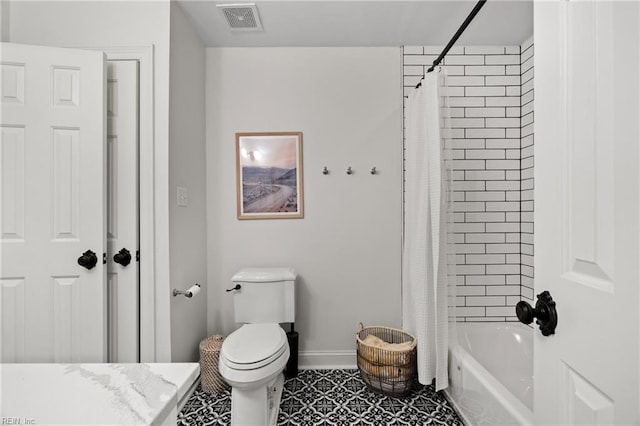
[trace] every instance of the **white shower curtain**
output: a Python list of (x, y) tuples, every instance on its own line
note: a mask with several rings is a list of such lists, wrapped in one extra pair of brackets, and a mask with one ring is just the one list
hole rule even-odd
[(448, 113), (445, 83), (446, 75), (444, 71), (434, 71), (425, 75), (420, 88), (413, 91), (408, 98), (406, 108), (405, 159), (405, 203), (402, 288), (403, 296), (403, 328), (415, 335), (417, 340), (418, 381), (423, 384), (430, 384), (434, 378), (437, 391), (448, 387), (447, 357), (450, 325), (455, 327), (454, 281), (450, 269), (452, 262), (450, 250), (453, 245), (447, 244), (452, 222), (448, 186), (450, 179), (450, 159), (448, 147)]

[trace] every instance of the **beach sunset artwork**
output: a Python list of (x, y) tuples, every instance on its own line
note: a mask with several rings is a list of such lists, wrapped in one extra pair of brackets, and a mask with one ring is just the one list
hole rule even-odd
[(302, 173), (302, 132), (282, 132), (280, 133), (236, 133), (237, 181), (237, 209), (238, 219), (303, 218)]

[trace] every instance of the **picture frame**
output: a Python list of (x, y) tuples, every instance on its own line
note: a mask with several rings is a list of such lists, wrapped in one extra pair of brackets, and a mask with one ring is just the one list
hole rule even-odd
[(302, 140), (302, 132), (266, 132), (260, 133), (252, 132), (236, 134), (237, 219), (241, 220), (250, 219), (275, 219), (304, 218), (303, 187)]

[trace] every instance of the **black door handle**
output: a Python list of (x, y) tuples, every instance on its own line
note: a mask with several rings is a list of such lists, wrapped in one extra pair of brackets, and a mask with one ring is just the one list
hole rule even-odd
[(119, 252), (115, 254), (113, 258), (114, 262), (118, 263), (125, 267), (131, 262), (132, 257), (130, 252), (125, 248), (124, 248), (119, 251)]
[(87, 250), (77, 260), (77, 263), (81, 266), (89, 270), (96, 266), (98, 260), (95, 252), (91, 251), (92, 250)]
[(521, 301), (516, 304), (516, 314), (519, 320), (525, 324), (529, 324), (533, 322), (533, 317), (537, 318), (536, 323), (545, 337), (555, 333), (555, 329), (557, 325), (557, 312), (555, 308), (555, 302), (548, 291), (544, 291), (537, 295), (537, 301), (535, 309), (531, 307), (531, 305), (525, 301)]

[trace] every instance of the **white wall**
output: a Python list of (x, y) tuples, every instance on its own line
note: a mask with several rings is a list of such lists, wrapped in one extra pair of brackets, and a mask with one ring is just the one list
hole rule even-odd
[[(327, 363), (355, 365), (354, 334), (358, 322), (400, 327), (401, 318), (400, 304), (402, 105), (400, 48), (208, 48), (207, 53), (207, 211), (209, 308), (208, 315), (209, 333), (227, 334), (235, 329), (231, 295), (223, 290), (231, 286), (230, 279), (239, 268), (250, 266), (292, 266), (298, 271), (296, 328), (300, 335), (301, 363)], [(305, 218), (301, 219), (239, 221), (236, 217), (235, 131), (302, 131), (303, 137)], [(344, 171), (351, 165), (356, 174), (349, 176)], [(377, 176), (368, 172), (375, 165), (380, 172)], [(325, 176), (320, 171), (326, 165), (331, 173)]]
[(9, 1), (0, 1), (0, 41), (5, 42), (9, 42), (10, 21), (9, 19), (10, 15), (9, 9), (10, 5)]
[[(170, 273), (172, 287), (184, 289), (196, 283), (201, 283), (202, 292), (193, 298), (175, 297), (171, 298), (171, 332), (172, 362), (195, 361), (199, 359), (198, 344), (206, 335), (207, 284), (206, 279), (206, 216), (205, 165), (205, 49), (200, 39), (191, 28), (181, 9), (175, 2), (171, 4), (170, 67), (169, 173)], [(188, 188), (188, 205), (178, 207), (176, 201), (177, 187)]]

